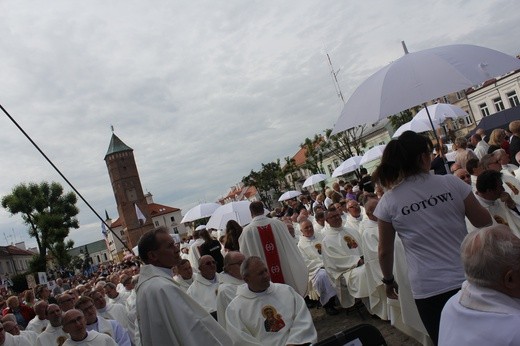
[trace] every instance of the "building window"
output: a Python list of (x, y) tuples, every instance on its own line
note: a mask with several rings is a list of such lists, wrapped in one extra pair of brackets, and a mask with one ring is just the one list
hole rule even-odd
[(96, 264), (101, 263), (101, 260), (99, 255), (95, 256), (97, 257), (97, 261)]
[(462, 91), (458, 92), (456, 94), (457, 99), (460, 100), (464, 98), (464, 92)]
[(108, 258), (106, 253), (103, 253), (104, 259), (104, 261), (108, 261)]
[(481, 103), (483, 104), (479, 104), (478, 106), (482, 116), (483, 117), (489, 116), (490, 114), (489, 110), (486, 103)]
[(506, 94), (509, 101), (511, 107), (515, 107), (519, 105), (520, 105), (520, 103), (518, 97), (515, 90)]
[(178, 234), (179, 232), (178, 233), (178, 229), (179, 228), (175, 227), (173, 229), (174, 234)]
[(170, 220), (171, 218), (171, 222), (175, 222), (175, 217), (173, 216), (171, 216)]
[(449, 103), (449, 100), (447, 96), (443, 96), (442, 100), (444, 104), (445, 103)]
[(120, 235), (123, 236), (124, 236), (124, 231), (120, 231)]
[(466, 115), (468, 116), (465, 116), (463, 120), (466, 127), (467, 126), (468, 126), (472, 124), (473, 122), (471, 115)]
[(327, 167), (329, 171), (329, 175), (332, 175), (334, 170), (333, 169), (331, 164), (330, 164), (328, 165), (327, 166)]
[(334, 166), (336, 168), (340, 165), (338, 160), (335, 159), (333, 160)]
[(502, 97), (498, 97), (498, 98), (493, 99), (493, 103), (496, 111), (497, 112), (503, 111), (505, 108), (501, 98)]

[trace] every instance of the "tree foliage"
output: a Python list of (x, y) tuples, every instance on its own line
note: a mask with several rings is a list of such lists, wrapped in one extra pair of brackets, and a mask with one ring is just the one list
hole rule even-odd
[(403, 125), (408, 122), (412, 120), (414, 115), (417, 111), (416, 109), (410, 110), (412, 109), (407, 109), (395, 115), (390, 116), (389, 119), (390, 123), (392, 126), (394, 130), (396, 130)]
[(14, 187), (11, 194), (4, 196), (1, 201), (2, 206), (13, 215), (20, 214), (25, 224), (29, 227), (28, 232), (30, 236), (35, 238), (38, 246), (39, 252), (38, 260), (34, 267), (41, 271), (46, 271), (46, 260), (47, 250), (56, 260), (58, 265), (64, 266), (70, 263), (70, 258), (66, 251), (74, 245), (72, 240), (65, 242), (65, 238), (68, 236), (70, 228), (79, 228), (79, 223), (75, 216), (80, 212), (76, 206), (77, 198), (75, 194), (71, 192), (64, 194), (63, 188), (59, 183), (53, 182), (49, 184), (48, 182), (43, 182), (39, 184), (31, 183), (27, 185), (22, 183)]
[(242, 182), (246, 185), (255, 187), (260, 195), (261, 199), (268, 208), (271, 209), (271, 200), (269, 192), (274, 191), (275, 195), (279, 195), (281, 190), (286, 186), (285, 175), (280, 164), (279, 158), (277, 161), (268, 163), (266, 164), (262, 163), (262, 168), (257, 172), (252, 169), (248, 176), (243, 177)]
[(344, 161), (353, 156), (358, 155), (363, 155), (363, 150), (365, 143), (362, 137), (365, 130), (366, 125), (365, 125), (352, 128), (334, 135), (331, 135), (332, 129), (325, 130), (325, 132), (327, 139), (321, 143), (322, 148), (328, 151), (339, 158)]
[(316, 134), (313, 139), (307, 138), (305, 139), (304, 143), (300, 144), (300, 148), (305, 149), (306, 160), (302, 167), (309, 170), (313, 174), (324, 173), (323, 164), (323, 153), (321, 149), (321, 143), (323, 142), (323, 138), (317, 134)]

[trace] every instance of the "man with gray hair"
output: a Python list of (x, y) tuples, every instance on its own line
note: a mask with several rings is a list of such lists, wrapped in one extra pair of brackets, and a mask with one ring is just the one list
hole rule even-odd
[(303, 299), (291, 286), (284, 284), (271, 283), (268, 269), (262, 259), (256, 256), (250, 256), (242, 264), (240, 270), (246, 284), (238, 287), (237, 296), (229, 305), (225, 312), (226, 322), (226, 328), (236, 345), (301, 345), (316, 342), (317, 338), (317, 333), (313, 323), (312, 317)]
[(440, 324), (439, 345), (520, 345), (520, 330), (518, 326), (520, 322), (520, 239), (513, 234), (508, 227), (501, 225), (495, 225), (468, 234), (461, 245), (461, 256), (467, 281), (464, 282), (460, 291), (448, 300), (442, 312)]

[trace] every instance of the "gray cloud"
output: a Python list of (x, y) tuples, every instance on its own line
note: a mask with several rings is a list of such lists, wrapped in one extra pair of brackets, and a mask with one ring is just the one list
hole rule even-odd
[[(87, 2), (61, 0), (50, 3), (5, 1), (0, 4), (0, 43), (2, 47), (0, 101), (101, 214), (106, 208), (112, 217), (116, 215), (114, 199), (103, 159), (109, 143), (111, 124), (122, 140), (134, 149), (144, 188), (153, 193), (157, 202), (186, 209), (202, 201), (212, 201), (262, 163), (293, 155), (303, 140), (332, 126), (341, 112), (341, 103), (335, 94), (325, 53), (330, 53), (344, 94), (347, 98), (362, 81), (379, 68), (403, 55), (400, 40), (405, 40), (410, 51), (454, 43), (472, 43), (517, 55), (518, 16), (514, 0), (493, 2), (441, 1), (426, 5), (415, 1), (372, 1), (353, 3), (326, 1), (245, 2), (241, 1), (178, 3), (160, 0), (145, 3), (137, 1)], [(50, 180), (63, 182), (5, 117), (0, 117), (2, 164), (0, 195), (5, 195), (19, 182)], [(70, 233), (78, 245), (101, 238), (99, 223), (80, 201), (80, 229)], [(5, 210), (0, 210), (0, 232), (26, 232), (19, 217), (9, 217)]]

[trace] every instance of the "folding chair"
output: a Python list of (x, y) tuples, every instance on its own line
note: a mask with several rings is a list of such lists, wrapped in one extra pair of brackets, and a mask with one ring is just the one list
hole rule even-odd
[(314, 346), (386, 346), (387, 344), (380, 331), (374, 326), (367, 324), (362, 324), (338, 333), (313, 345)]

